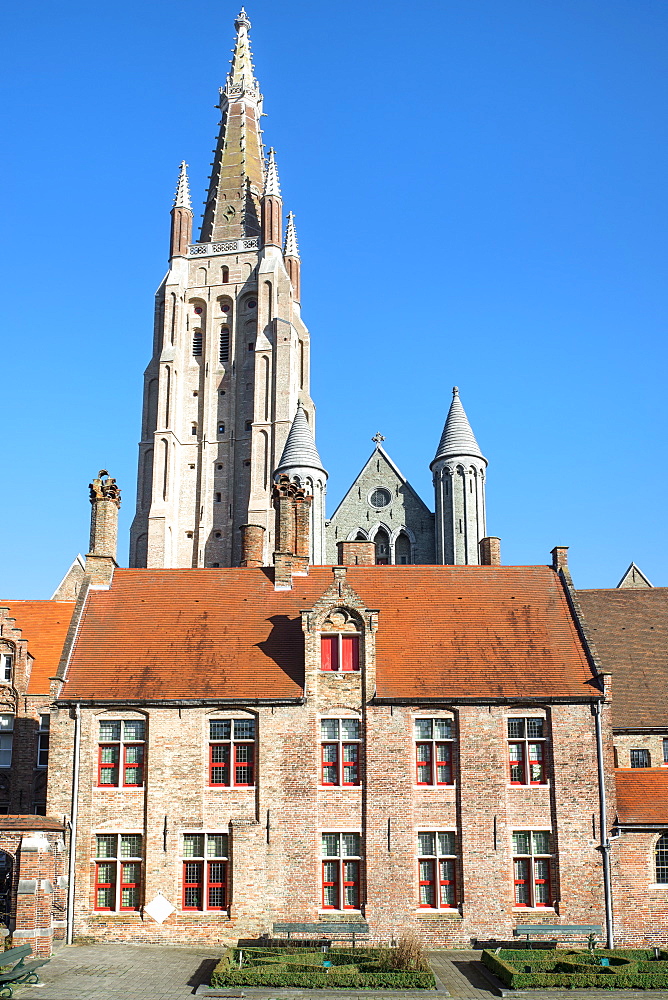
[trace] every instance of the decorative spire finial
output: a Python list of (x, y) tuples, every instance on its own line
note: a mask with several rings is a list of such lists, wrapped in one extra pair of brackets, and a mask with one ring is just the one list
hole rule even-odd
[(452, 390), (453, 394), (453, 398), (455, 396), (458, 396), (459, 392), (459, 390), (457, 386), (454, 386)]
[(278, 173), (275, 158), (275, 151), (273, 147), (269, 151), (269, 158), (266, 170), (264, 193), (265, 196), (274, 196), (280, 198), (281, 194)]
[(379, 432), (378, 432), (371, 438), (372, 442), (376, 442), (376, 445), (380, 445), (381, 442), (385, 440), (385, 437)]
[(242, 7), (239, 14), (235, 20), (235, 27), (238, 32), (242, 26), (245, 26), (248, 31), (251, 27), (251, 23), (246, 12), (244, 7)]
[(185, 160), (181, 162), (178, 182), (173, 207), (191, 209), (191, 203), (188, 178), (187, 173), (187, 164)]
[(294, 222), (294, 213), (288, 212), (284, 249), (283, 253), (285, 257), (292, 257), (299, 260), (299, 253), (298, 244)]

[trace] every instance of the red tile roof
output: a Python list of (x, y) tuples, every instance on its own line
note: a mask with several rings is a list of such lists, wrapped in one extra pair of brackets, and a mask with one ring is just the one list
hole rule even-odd
[(32, 695), (48, 694), (50, 687), (49, 679), (55, 675), (59, 663), (75, 604), (75, 601), (27, 600), (0, 601), (0, 606), (10, 608), (10, 615), (16, 619), (16, 627), (22, 629), (22, 638), (28, 640), (28, 651), (34, 657), (28, 691)]
[(578, 598), (594, 644), (599, 655), (603, 669), (612, 672), (613, 727), (618, 728), (654, 728), (666, 726), (668, 717), (668, 588), (578, 591)]
[[(190, 570), (117, 570), (110, 590), (92, 591), (88, 597), (62, 698), (96, 699), (293, 698), (301, 696), (303, 680), (303, 641), (300, 611), (311, 607), (333, 581), (332, 567), (311, 567), (308, 578), (295, 578), (292, 591), (273, 591), (273, 571), (258, 569)], [(377, 634), (377, 696), (390, 698), (451, 697), (589, 697), (598, 695), (559, 580), (549, 567), (459, 567), (405, 566), (397, 567), (348, 567), (347, 580), (369, 608), (380, 610)]]
[(64, 822), (54, 817), (30, 815), (23, 814), (21, 815), (0, 815), (0, 831), (14, 830), (35, 831), (39, 830), (54, 831), (64, 830)]
[(619, 769), (615, 771), (617, 794), (617, 811), (618, 821), (622, 824), (647, 824), (668, 825), (668, 768), (637, 768), (633, 769)]

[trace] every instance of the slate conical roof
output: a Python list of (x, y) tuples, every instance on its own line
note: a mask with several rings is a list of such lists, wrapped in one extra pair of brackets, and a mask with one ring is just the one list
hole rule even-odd
[(284, 471), (290, 468), (312, 468), (320, 470), (326, 473), (317, 450), (313, 435), (301, 403), (299, 403), (279, 464), (276, 469), (276, 473)]
[(486, 462), (474, 435), (467, 416), (460, 400), (458, 387), (453, 387), (453, 398), (436, 454), (432, 464), (439, 460), (452, 457), (467, 456), (477, 457)]

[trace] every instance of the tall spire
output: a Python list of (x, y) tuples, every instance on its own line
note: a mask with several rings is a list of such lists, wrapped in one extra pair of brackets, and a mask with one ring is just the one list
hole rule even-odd
[(276, 473), (296, 469), (310, 468), (325, 471), (315, 443), (314, 437), (301, 402), (299, 402), (296, 413), (291, 426)]
[(454, 386), (453, 391), (453, 399), (446, 420), (438, 448), (432, 465), (443, 458), (469, 456), (484, 459), (460, 399), (458, 387)]
[(290, 257), (300, 260), (296, 231), (294, 223), (294, 213), (289, 211), (287, 219), (284, 248), (283, 253), (285, 257)]
[(173, 208), (180, 208), (191, 209), (191, 202), (186, 162), (182, 161), (180, 165), (180, 169), (178, 182), (174, 201)]
[(264, 191), (264, 196), (274, 196), (280, 198), (281, 194), (279, 178), (275, 158), (275, 151), (272, 147), (269, 151), (269, 155), (266, 173)]
[(236, 37), (231, 64), (225, 87), (220, 90), (220, 108), (222, 115), (199, 242), (208, 242), (260, 236), (260, 200), (264, 186), (264, 159), (261, 138), (262, 97), (254, 72), (249, 36), (250, 22), (243, 7), (235, 22)]

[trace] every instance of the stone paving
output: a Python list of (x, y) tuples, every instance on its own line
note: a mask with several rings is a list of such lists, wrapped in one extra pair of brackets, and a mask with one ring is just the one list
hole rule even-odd
[[(198, 993), (202, 995), (222, 951), (219, 947), (182, 948), (148, 945), (98, 945), (60, 946), (49, 964), (40, 970), (43, 986), (16, 988), (16, 1000), (184, 1000)], [(468, 1000), (490, 1000), (500, 994), (481, 973), (478, 961), (480, 951), (431, 951), (429, 958), (439, 986), (453, 997)], [(371, 991), (361, 997), (356, 991), (308, 991), (238, 988), (208, 994), (253, 1000), (382, 1000), (426, 1000), (439, 994), (419, 992)], [(518, 1000), (602, 1000), (609, 996), (617, 1000), (668, 1000), (668, 990), (641, 991), (637, 990), (602, 991), (598, 990), (543, 990), (517, 993)]]

